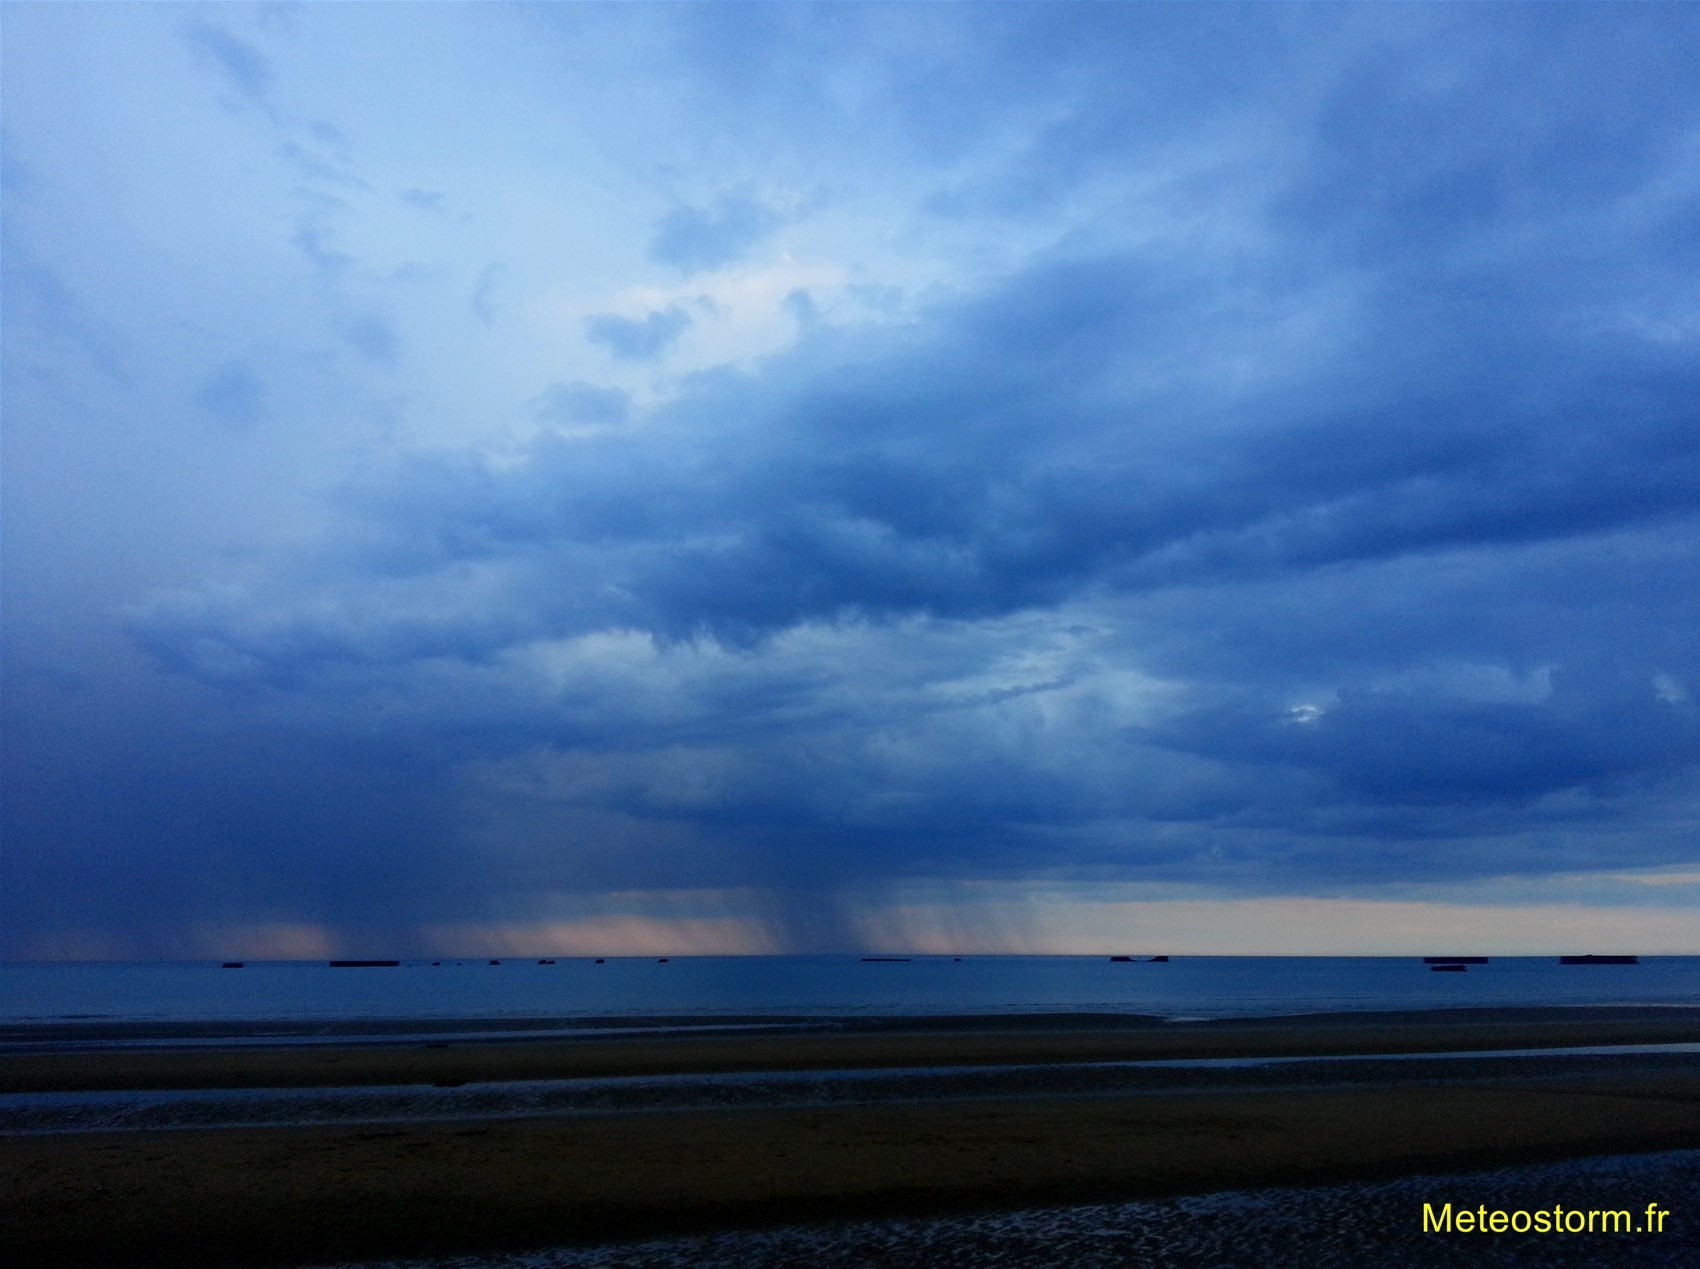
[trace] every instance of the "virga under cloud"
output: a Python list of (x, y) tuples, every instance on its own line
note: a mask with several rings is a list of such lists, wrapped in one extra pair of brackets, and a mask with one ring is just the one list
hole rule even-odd
[(407, 20), (382, 9), (12, 8), (7, 46), (7, 952), (221, 950), (281, 928), (320, 946), (438, 947), (477, 937), (558, 945), (673, 929), (692, 947), (848, 947), (897, 938), (896, 911), (932, 913), (913, 941), (1024, 947), (1009, 894), (1153, 899), (1522, 902), (1647, 909), (1650, 931), (1695, 888), (1620, 879), (1692, 876), (1700, 757), (1700, 358), (1700, 23), (1686, 6), (1437, 8), (443, 6)]

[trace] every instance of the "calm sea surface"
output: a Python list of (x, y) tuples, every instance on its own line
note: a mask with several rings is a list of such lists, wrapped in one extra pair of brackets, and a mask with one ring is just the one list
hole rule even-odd
[(1019, 956), (916, 957), (906, 961), (865, 961), (856, 956), (766, 957), (585, 958), (407, 961), (394, 968), (331, 968), (324, 962), (249, 962), (237, 970), (214, 964), (0, 964), (0, 1024), (85, 1023), (456, 1021), (545, 1028), (612, 1022), (629, 1026), (733, 1023), (742, 1018), (854, 1017), (1097, 1012), (1200, 1018), (1455, 1007), (1700, 1004), (1700, 957), (1646, 957), (1636, 966), (1561, 966), (1556, 958), (1496, 958), (1461, 973), (1435, 973), (1418, 958), (1308, 958), (1178, 957), (1166, 963), (1112, 962), (1107, 957)]

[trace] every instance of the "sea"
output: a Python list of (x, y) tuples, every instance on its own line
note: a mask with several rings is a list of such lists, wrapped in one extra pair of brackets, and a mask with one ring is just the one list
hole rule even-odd
[(873, 957), (841, 955), (753, 957), (507, 957), (419, 960), (336, 968), (326, 961), (127, 963), (9, 963), (0, 965), (0, 1044), (20, 1043), (45, 1026), (77, 1027), (94, 1037), (104, 1025), (139, 1039), (150, 1029), (181, 1044), (190, 1030), (267, 1030), (276, 1038), (350, 1035), (369, 1025), (375, 1033), (483, 1027), (508, 1034), (602, 1028), (686, 1029), (837, 1019), (1121, 1013), (1176, 1020), (1427, 1009), (1639, 1005), (1700, 1006), (1700, 956), (1646, 956), (1636, 964), (1561, 965), (1559, 957), (1495, 957), (1457, 972), (1437, 972), (1420, 957), (1250, 957), (966, 956)]
[[(323, 962), (0, 964), (0, 1053), (99, 1046), (304, 1044), (601, 1034), (684, 1033), (877, 1024), (880, 1019), (995, 1019), (1012, 1026), (1062, 1015), (1113, 1015), (1171, 1021), (1465, 1008), (1700, 1007), (1700, 957), (1643, 957), (1635, 964), (1562, 965), (1557, 957), (1499, 957), (1438, 973), (1420, 957), (1316, 957), (846, 956), (460, 958), (335, 967)], [(923, 1219), (843, 1222), (482, 1256), (358, 1263), (334, 1269), (783, 1269), (1143, 1269), (1374, 1266), (1621, 1266), (1663, 1269), (1700, 1265), (1700, 1150), (1609, 1157), (1464, 1173)], [(0, 1133), (255, 1122), (438, 1114), (434, 1098), (459, 1098), (452, 1114), (479, 1114), (479, 1097), (504, 1098), (492, 1113), (515, 1113), (515, 1098), (540, 1098), (533, 1113), (577, 1113), (605, 1097), (756, 1098), (783, 1104), (789, 1076), (759, 1082), (693, 1077), (634, 1092), (613, 1081), (580, 1092), (591, 1104), (553, 1104), (558, 1088), (333, 1090), (269, 1100), (265, 1090), (117, 1095), (40, 1094), (0, 1099)], [(1441, 1234), (1422, 1230), (1423, 1204), (1475, 1210), (1661, 1209), (1669, 1214), (1658, 1233)], [(1338, 1078), (1341, 1068), (1315, 1063), (1276, 1075), (1188, 1070), (1186, 1080)], [(816, 1081), (797, 1096), (886, 1096), (882, 1091)], [(1693, 1044), (1636, 1060), (1700, 1063)], [(1606, 1053), (1529, 1061), (1611, 1062)], [(925, 1071), (888, 1077), (923, 1082)]]

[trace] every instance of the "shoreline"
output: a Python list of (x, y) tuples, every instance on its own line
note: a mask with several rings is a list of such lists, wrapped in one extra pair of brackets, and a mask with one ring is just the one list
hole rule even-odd
[[(1700, 1041), (1697, 1011), (1604, 1009), (1579, 1017), (1462, 1013), (1038, 1031), (920, 1031), (422, 1047), (33, 1054), (0, 1058), (8, 1088), (44, 1082), (80, 1086), (253, 1088), (252, 1079), (298, 1078), (276, 1087), (359, 1087), (377, 1072), (420, 1080), (474, 1067), (506, 1080), (668, 1072), (862, 1070), (929, 1065), (947, 1086), (1004, 1063), (1214, 1056), (1322, 1056), (1332, 1052), (1475, 1052), (1453, 1078), (1399, 1078), (1348, 1087), (1183, 1089), (1070, 1097), (1047, 1094), (786, 1107), (726, 1107), (309, 1126), (111, 1131), (0, 1137), (0, 1245), (14, 1264), (294, 1266), (407, 1256), (469, 1254), (829, 1220), (951, 1214), (1436, 1173), (1604, 1155), (1700, 1148), (1700, 1064), (1622, 1055), (1607, 1069), (1533, 1074), (1558, 1058), (1495, 1057), (1495, 1051), (1589, 1044)], [(39, 1065), (65, 1063), (57, 1078)]]
[(1700, 1042), (1700, 1008), (1587, 1006), (1312, 1015), (1171, 1023), (1140, 1016), (1027, 1015), (865, 1019), (827, 1029), (528, 1038), (464, 1039), (451, 1032), (378, 1044), (369, 1040), (268, 1045), (261, 1036), (228, 1044), (110, 1046), (94, 1048), (52, 1045), (0, 1051), (0, 1093), (203, 1088), (302, 1088), (816, 1070), (872, 1070), (895, 1067), (1032, 1065), (1233, 1058), (1361, 1056)]

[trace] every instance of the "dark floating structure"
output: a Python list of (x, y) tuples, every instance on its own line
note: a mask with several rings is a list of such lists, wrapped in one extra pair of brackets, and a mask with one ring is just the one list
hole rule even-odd
[(400, 960), (332, 960), (327, 963), (333, 968), (364, 968), (387, 967), (399, 967)]
[(1170, 958), (1167, 954), (1140, 958), (1127, 955), (1111, 955), (1109, 961), (1116, 963), (1169, 963)]
[(1561, 956), (1559, 960), (1561, 965), (1639, 965), (1638, 957), (1634, 955), (1589, 955), (1573, 955)]
[(657, 963), (668, 963), (670, 958), (664, 957), (658, 959)]
[(1431, 965), (1476, 965), (1489, 963), (1489, 958), (1485, 956), (1424, 956), (1423, 963)]
[(873, 956), (865, 956), (860, 958), (863, 963), (910, 963), (913, 958), (905, 957)]
[(605, 964), (605, 958), (595, 958), (594, 964)]
[(497, 966), (501, 965), (501, 961), (497, 959), (492, 959), (487, 963), (493, 966)]
[(1467, 963), (1433, 963), (1429, 965), (1430, 972), (1446, 972), (1463, 973), (1467, 971)]
[(557, 962), (552, 959), (540, 959), (538, 962), (539, 965), (553, 965)]

